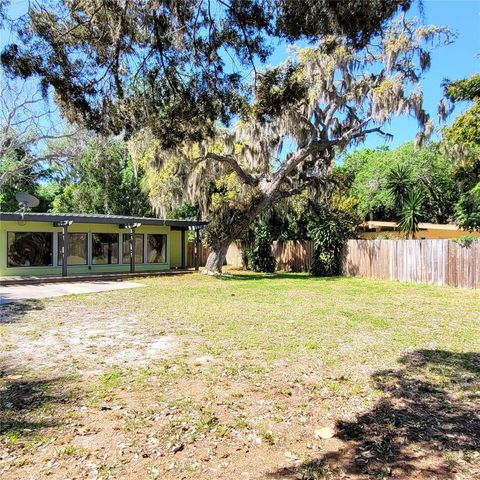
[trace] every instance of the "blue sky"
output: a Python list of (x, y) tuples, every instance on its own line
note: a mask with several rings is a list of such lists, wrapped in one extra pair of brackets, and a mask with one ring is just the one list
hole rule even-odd
[[(423, 23), (447, 26), (458, 36), (452, 44), (436, 49), (432, 55), (432, 66), (421, 83), (424, 94), (425, 106), (435, 123), (437, 123), (437, 106), (443, 91), (441, 85), (444, 79), (452, 80), (467, 77), (480, 71), (480, 0), (424, 0), (423, 17)], [(385, 129), (394, 135), (393, 140), (388, 144), (392, 148), (406, 141), (414, 139), (417, 129), (416, 121), (412, 118), (402, 117), (394, 119)], [(276, 64), (285, 59), (287, 53), (284, 45), (279, 45), (270, 60), (269, 64)], [(11, 6), (11, 12), (14, 16), (23, 13), (27, 6), (28, 2), (24, 0), (13, 0)], [(369, 137), (364, 145), (370, 149), (384, 144), (384, 138), (375, 135)], [(447, 123), (451, 123), (456, 116), (466, 109), (467, 104), (457, 106)], [(1, 30), (0, 49), (9, 39)], [(417, 14), (415, 7), (410, 14)]]

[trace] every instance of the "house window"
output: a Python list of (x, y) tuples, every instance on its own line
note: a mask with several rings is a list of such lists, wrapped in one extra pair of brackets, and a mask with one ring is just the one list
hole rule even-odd
[(166, 249), (167, 235), (157, 234), (149, 234), (147, 237), (147, 257), (148, 263), (167, 263), (166, 254), (167, 256)]
[[(135, 263), (143, 263), (143, 259), (144, 245), (143, 246), (144, 238), (144, 234), (135, 234)], [(130, 263), (130, 234), (123, 234), (123, 255), (122, 260), (124, 264)]]
[(92, 233), (92, 264), (118, 264), (119, 260), (119, 235), (111, 233)]
[[(67, 265), (87, 265), (87, 260), (88, 237), (87, 233), (68, 233), (68, 252)], [(58, 266), (63, 264), (62, 252), (63, 246), (63, 234), (58, 232)]]
[(52, 266), (53, 254), (53, 233), (49, 232), (8, 232), (7, 237), (7, 267), (49, 266)]

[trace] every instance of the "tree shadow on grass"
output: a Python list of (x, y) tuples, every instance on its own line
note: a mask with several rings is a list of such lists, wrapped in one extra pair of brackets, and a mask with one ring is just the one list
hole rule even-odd
[[(273, 478), (301, 478), (305, 480), (317, 480), (325, 478), (388, 478), (455, 479), (459, 468), (466, 468), (468, 478), (478, 478), (474, 472), (480, 473), (480, 352), (458, 353), (439, 350), (418, 350), (401, 357), (402, 369), (379, 371), (372, 376), (374, 386), (385, 393), (384, 397), (369, 411), (359, 416), (353, 421), (338, 421), (336, 427), (337, 437), (345, 443), (342, 449), (328, 452), (316, 459), (298, 466), (287, 467), (271, 474)], [(462, 458), (463, 467), (459, 466), (456, 458)]]
[(8, 445), (14, 447), (35, 438), (44, 433), (46, 429), (57, 426), (59, 422), (58, 415), (55, 415), (55, 408), (60, 404), (68, 403), (71, 399), (71, 392), (64, 387), (64, 377), (60, 377), (33, 379), (26, 378), (22, 375), (1, 371), (0, 376), (0, 439), (3, 438)]
[[(62, 416), (59, 412), (59, 406), (70, 403), (75, 399), (71, 390), (67, 385), (69, 378), (64, 376), (42, 376), (36, 373), (34, 364), (29, 372), (20, 372), (13, 366), (6, 366), (4, 362), (0, 367), (0, 447), (5, 446), (12, 451), (19, 447), (31, 445), (42, 441), (42, 439), (51, 429), (60, 425)], [(43, 303), (39, 300), (31, 300), (2, 305), (2, 314), (0, 318), (0, 324), (19, 322), (27, 312), (33, 309), (43, 309)]]
[(319, 277), (313, 276), (305, 272), (281, 272), (269, 274), (265, 273), (245, 273), (230, 272), (213, 277), (223, 281), (242, 280), (252, 281), (273, 280), (299, 280), (303, 281), (307, 280), (312, 281), (326, 282), (337, 281), (343, 277), (339, 276), (323, 277)]
[(0, 325), (5, 324), (14, 323), (18, 321), (27, 313), (31, 310), (42, 310), (44, 307), (42, 301), (37, 299), (29, 299), (31, 300), (16, 301), (11, 303), (7, 303), (0, 305)]

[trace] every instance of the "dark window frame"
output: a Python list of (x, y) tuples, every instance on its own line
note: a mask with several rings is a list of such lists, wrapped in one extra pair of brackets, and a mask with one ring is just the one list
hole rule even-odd
[[(56, 232), (50, 231), (6, 231), (6, 244), (5, 246), (6, 256), (5, 260), (6, 264), (6, 268), (37, 268), (54, 267), (55, 250), (54, 241), (54, 233)], [(9, 234), (46, 234), (50, 235), (50, 263), (46, 264), (38, 265), (25, 265), (11, 264), (9, 260), (10, 256), (9, 251)]]
[[(88, 249), (89, 241), (89, 232), (68, 232), (68, 236), (70, 237), (73, 235), (85, 235), (85, 263), (68, 263), (67, 259), (67, 266), (89, 266), (89, 253)], [(57, 232), (57, 265), (62, 266), (63, 262), (62, 255), (61, 257), (60, 239), (64, 237), (62, 232)], [(70, 254), (70, 248), (69, 251)]]
[[(130, 233), (123, 233), (122, 236), (122, 265), (126, 265), (130, 264), (130, 260), (129, 249), (128, 250), (128, 259), (129, 260), (125, 261), (124, 256), (124, 245), (126, 244), (128, 245)], [(135, 241), (135, 246), (136, 248), (138, 244), (138, 240), (137, 237), (140, 236), (142, 237), (142, 243), (141, 241), (142, 249), (142, 260), (143, 261), (139, 262), (135, 259), (135, 263), (138, 264), (144, 264), (145, 262), (145, 235), (147, 234), (141, 233), (135, 233), (136, 240)], [(125, 241), (125, 237), (127, 237), (127, 241)]]
[[(149, 264), (157, 265), (164, 264), (168, 264), (168, 252), (167, 248), (168, 246), (168, 235), (163, 233), (148, 233), (147, 235), (146, 246), (147, 248), (145, 254), (146, 252), (146, 263)], [(161, 236), (165, 237), (164, 242), (164, 250), (165, 252), (163, 261), (157, 262), (150, 261), (149, 254), (149, 237), (152, 236)]]
[[(111, 232), (91, 232), (91, 247), (90, 260), (92, 266), (101, 265), (120, 265), (120, 253), (121, 255), (120, 246), (120, 234)], [(95, 262), (94, 247), (94, 235), (115, 235), (117, 238), (117, 261), (113, 263), (103, 262)]]

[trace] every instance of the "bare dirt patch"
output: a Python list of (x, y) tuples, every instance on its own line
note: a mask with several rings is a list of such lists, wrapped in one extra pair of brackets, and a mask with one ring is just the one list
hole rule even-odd
[[(144, 366), (171, 353), (176, 347), (177, 343), (173, 335), (168, 335), (162, 330), (143, 329), (141, 325), (141, 316), (134, 313), (123, 315), (119, 307), (108, 309), (85, 308), (79, 301), (79, 305), (69, 306), (65, 309), (63, 304), (59, 306), (49, 302), (41, 310), (33, 311), (21, 322), (11, 326), (2, 336), (3, 349), (0, 353), (0, 362), (4, 369), (29, 369), (33, 366), (37, 369), (55, 369), (62, 365), (63, 372), (85, 375), (101, 373), (108, 366), (115, 365), (133, 367)], [(5, 323), (13, 322), (15, 317), (28, 306), (13, 304), (4, 307), (4, 317)]]

